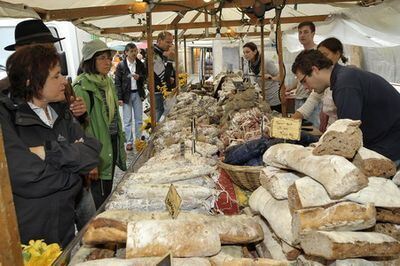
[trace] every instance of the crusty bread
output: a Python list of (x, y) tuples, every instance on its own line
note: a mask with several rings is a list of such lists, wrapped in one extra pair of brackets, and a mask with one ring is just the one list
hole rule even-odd
[(376, 220), (376, 211), (373, 204), (362, 205), (351, 202), (341, 202), (327, 208), (321, 207), (297, 210), (292, 214), (292, 231), (297, 243), (300, 239), (300, 235), (312, 230), (316, 230), (331, 231), (335, 230), (340, 231), (354, 231), (369, 228), (375, 225)]
[(400, 208), (388, 209), (381, 208), (377, 208), (377, 216), (376, 218), (377, 222), (384, 222), (388, 223), (399, 224), (400, 226)]
[(359, 127), (361, 125), (361, 121), (357, 120), (343, 119), (339, 119), (341, 120), (336, 120), (333, 124), (329, 126), (324, 134), (320, 138), (313, 150), (313, 155), (337, 155), (342, 156), (346, 158), (353, 158), (356, 152), (362, 145), (362, 133)]
[(221, 248), (220, 238), (216, 230), (200, 221), (186, 220), (142, 220), (128, 223), (128, 235), (126, 249), (126, 258), (162, 256), (171, 251), (172, 257), (198, 257), (211, 256), (217, 254)]
[(364, 174), (355, 166), (350, 162), (344, 158), (336, 155), (331, 155), (317, 156), (313, 155), (311, 150), (298, 145), (282, 143), (273, 146), (266, 151), (263, 156), (263, 159), (266, 164), (272, 166), (278, 166), (283, 165), (298, 172), (302, 173), (314, 179), (322, 184), (332, 199), (338, 199), (353, 192), (356, 192), (368, 185), (368, 180)]
[(377, 177), (384, 177), (388, 178), (394, 176), (396, 172), (396, 166), (393, 161), (380, 154), (376, 152), (363, 147), (361, 147), (357, 152), (352, 162), (356, 166), (368, 177), (374, 176)]
[(260, 175), (260, 182), (263, 187), (269, 191), (274, 198), (280, 200), (288, 198), (288, 187), (293, 184), (295, 180), (296, 180), (300, 177), (294, 173), (279, 169), (271, 166), (267, 166), (261, 170)]
[(362, 257), (381, 257), (398, 255), (400, 252), (400, 243), (393, 238), (384, 234), (372, 232), (337, 232), (311, 231), (301, 236), (301, 246), (306, 254), (322, 257), (326, 259), (340, 259)]

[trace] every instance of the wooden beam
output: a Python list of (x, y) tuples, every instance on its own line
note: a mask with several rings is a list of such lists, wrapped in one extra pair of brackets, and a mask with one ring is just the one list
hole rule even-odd
[(150, 96), (150, 107), (151, 125), (153, 129), (155, 128), (156, 124), (156, 108), (155, 103), (156, 105), (155, 96), (155, 88), (154, 65), (154, 53), (152, 35), (152, 13), (147, 11), (146, 16), (146, 21), (147, 43), (147, 48), (148, 46), (147, 53), (148, 84), (148, 88)]
[(171, 23), (173, 25), (177, 25), (183, 18), (187, 12), (188, 11), (182, 11), (181, 13), (180, 11)]
[[(197, 14), (193, 17), (189, 23), (194, 23), (201, 14), (201, 12), (197, 12)], [(178, 37), (180, 38), (185, 34), (186, 30), (185, 28), (179, 35)]]
[[(221, 33), (221, 37), (232, 38), (242, 37), (246, 36), (259, 37), (260, 35), (261, 34), (257, 32), (253, 32), (239, 33), (237, 31), (233, 37), (231, 34), (225, 33)], [(207, 38), (204, 33), (202, 34), (192, 34), (184, 35), (184, 38), (186, 38), (186, 40), (200, 39), (204, 40), (205, 39), (214, 39), (216, 36), (216, 34), (211, 32)]]
[(179, 94), (180, 90), (179, 77), (179, 52), (178, 48), (179, 44), (178, 39), (178, 31), (176, 28), (174, 32), (175, 50), (175, 81), (176, 87), (175, 85), (176, 90), (176, 94)]
[(260, 49), (261, 63), (261, 91), (262, 97), (265, 102), (266, 98), (265, 81), (265, 71), (266, 73), (265, 67), (264, 46), (264, 26), (263, 24), (259, 27), (261, 27), (261, 31), (260, 35), (261, 41)]
[[(315, 16), (286, 17), (281, 18), (281, 24), (295, 23), (299, 23), (305, 21), (324, 21), (329, 15), (317, 15)], [(112, 34), (112, 33), (116, 34), (134, 32), (141, 32), (145, 30), (146, 26), (134, 26), (132, 27), (126, 27), (106, 28), (101, 31), (101, 33), (106, 34)], [(195, 23), (189, 22), (191, 23), (181, 23), (176, 25), (178, 29), (182, 29), (187, 30), (187, 29), (208, 28), (213, 28), (212, 22), (201, 22)], [(240, 20), (232, 20), (228, 21), (220, 21), (220, 27), (227, 27), (240, 26), (244, 23)], [(161, 24), (152, 26), (154, 31), (170, 30), (174, 30), (175, 26), (171, 24)], [(250, 20), (249, 25), (255, 25), (257, 21)], [(268, 19), (264, 19), (264, 23), (269, 23), (270, 18), (266, 18)]]
[(2, 131), (0, 127), (0, 176), (1, 174), (0, 183), (0, 234), (2, 238), (0, 242), (0, 265), (8, 265), (23, 266), (22, 254), (17, 221), (13, 199), (6, 157), (4, 148), (4, 144)]

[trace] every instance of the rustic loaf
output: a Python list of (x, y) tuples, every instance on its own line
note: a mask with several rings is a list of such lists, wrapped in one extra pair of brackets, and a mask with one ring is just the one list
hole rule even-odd
[(268, 252), (272, 259), (279, 260), (283, 260), (287, 259), (283, 251), (282, 247), (280, 243), (281, 242), (278, 237), (274, 234), (267, 224), (262, 218), (258, 216), (257, 219), (263, 230), (264, 234), (264, 238), (263, 242), (262, 242), (265, 248)]
[(217, 254), (221, 248), (220, 238), (216, 230), (199, 221), (185, 220), (141, 220), (143, 221), (132, 222), (128, 223), (128, 233), (126, 249), (126, 258), (162, 256), (171, 251), (172, 257), (198, 257), (211, 256)]
[(400, 224), (400, 210), (399, 208), (391, 209), (377, 208), (377, 221), (381, 222), (385, 222), (397, 224)]
[(350, 202), (342, 202), (327, 208), (321, 207), (297, 210), (292, 214), (292, 228), (296, 243), (300, 240), (300, 235), (313, 230), (331, 231), (335, 230), (340, 231), (354, 231), (369, 228), (375, 225), (376, 212), (373, 204), (362, 205)]
[(389, 223), (377, 223), (374, 228), (374, 232), (376, 232), (388, 235), (392, 237), (398, 241), (400, 241), (400, 225), (393, 224)]
[(392, 180), (396, 185), (400, 186), (400, 169), (395, 175)]
[(290, 266), (294, 265), (294, 264), (288, 261), (282, 260), (276, 260), (264, 258), (250, 259), (252, 258), (227, 258), (220, 264), (216, 264), (219, 266)]
[(282, 143), (273, 146), (264, 153), (263, 160), (267, 165), (279, 167), (283, 165), (284, 166), (304, 174), (314, 179), (323, 185), (331, 198), (334, 199), (338, 199), (353, 192), (356, 192), (368, 185), (368, 180), (362, 172), (350, 162), (344, 158), (336, 155), (332, 155), (316, 156), (312, 154), (311, 150), (298, 145)]
[(277, 236), (285, 241), (290, 244), (292, 244), (294, 240), (291, 229), (291, 216), (287, 200), (278, 200), (274, 199), (268, 191), (261, 186), (253, 192), (249, 199), (249, 205), (254, 211), (258, 212), (266, 219)]
[(359, 127), (361, 125), (361, 121), (357, 120), (343, 119), (339, 119), (329, 126), (324, 134), (320, 138), (313, 150), (313, 155), (337, 155), (342, 156), (346, 158), (353, 158), (356, 152), (362, 145), (362, 133)]
[(368, 177), (374, 176), (377, 177), (384, 177), (388, 178), (394, 176), (396, 172), (396, 166), (393, 161), (380, 154), (376, 152), (363, 147), (361, 147), (357, 152), (352, 162), (356, 166)]
[(400, 259), (396, 259), (380, 260), (379, 259), (375, 260), (357, 259), (347, 259), (343, 260), (337, 260), (329, 264), (329, 266), (399, 266), (400, 264)]
[[(341, 201), (346, 200), (363, 204), (372, 203), (377, 207), (390, 208), (400, 208), (400, 190), (391, 180), (383, 178), (374, 177), (370, 177), (368, 186), (357, 192), (349, 194), (342, 198)], [(291, 210), (306, 208), (310, 207), (327, 206), (335, 203), (339, 200), (331, 200), (322, 185), (308, 177), (299, 179), (290, 187), (288, 191), (290, 195), (289, 198), (289, 205)]]
[(306, 254), (322, 257), (326, 259), (340, 259), (362, 257), (378, 257), (399, 255), (400, 251), (400, 243), (391, 237), (383, 234), (371, 232), (335, 232), (311, 231), (301, 236), (301, 246)]
[[(88, 224), (88, 228), (83, 237), (83, 242), (90, 245), (109, 243), (126, 243), (127, 235), (127, 223), (142, 220), (163, 220), (170, 219), (169, 213), (165, 212), (137, 212), (126, 210), (109, 210), (100, 214)], [(263, 232), (261, 227), (257, 221), (253, 217), (246, 215), (237, 215), (227, 216), (221, 215), (213, 216), (194, 213), (181, 212), (177, 218), (179, 220), (190, 220), (201, 221), (216, 230), (220, 236), (221, 244), (242, 244), (256, 242), (263, 239)]]
[[(96, 260), (84, 262), (74, 265), (79, 266), (103, 266), (107, 265), (118, 266), (153, 266), (157, 264), (157, 263), (161, 261), (162, 257), (149, 257), (145, 258), (121, 259), (116, 258), (112, 258)], [(189, 265), (204, 266), (211, 266), (209, 260), (205, 258), (196, 258), (172, 258), (173, 266), (185, 266)]]
[(289, 186), (293, 184), (295, 180), (296, 180), (300, 177), (294, 173), (289, 172), (270, 166), (266, 166), (268, 167), (263, 168), (260, 174), (260, 182), (263, 187), (269, 191), (274, 198), (280, 200), (288, 198), (287, 192)]

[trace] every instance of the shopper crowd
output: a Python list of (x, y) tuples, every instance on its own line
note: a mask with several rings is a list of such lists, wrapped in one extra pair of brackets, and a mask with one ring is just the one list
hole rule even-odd
[[(143, 102), (146, 98), (147, 62), (134, 43), (127, 43), (122, 58), (115, 68), (114, 79), (109, 74), (115, 52), (99, 39), (84, 44), (77, 78), (70, 85), (62, 74), (59, 56), (53, 44), (61, 39), (55, 38), (41, 20), (27, 20), (17, 25), (15, 32), (15, 43), (5, 48), (16, 51), (7, 60), (7, 79), (1, 82), (0, 103), (0, 119), (18, 223), (22, 244), (32, 239), (43, 239), (48, 243), (58, 243), (64, 247), (73, 239), (76, 230), (80, 230), (103, 204), (112, 191), (116, 166), (126, 171), (126, 151), (134, 150), (134, 142), (143, 138), (141, 129), (143, 122)], [(314, 39), (316, 28), (312, 22), (304, 22), (298, 25), (298, 38), (304, 49), (297, 57), (291, 68), (298, 81), (287, 90), (296, 89), (296, 110), (292, 117), (309, 120), (323, 131), (337, 119), (347, 118), (361, 120), (365, 146), (386, 156), (400, 165), (400, 94), (386, 81), (378, 75), (355, 68), (341, 65), (347, 62), (342, 43), (337, 38), (329, 38), (316, 45)], [(264, 89), (265, 98), (273, 110), (281, 113), (283, 100), (280, 96), (280, 75), (275, 63), (268, 58), (262, 59), (263, 54), (254, 42), (243, 44), (244, 78)], [(154, 48), (154, 68), (156, 119), (160, 120), (164, 112), (163, 90), (171, 90), (176, 85), (174, 65), (175, 50), (171, 33), (164, 31), (158, 35)], [(122, 119), (119, 111), (122, 106)], [(265, 72), (262, 78), (262, 67)]]

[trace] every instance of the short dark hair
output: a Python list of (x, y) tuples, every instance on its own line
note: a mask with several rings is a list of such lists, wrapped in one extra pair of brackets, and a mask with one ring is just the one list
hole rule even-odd
[(295, 75), (297, 73), (296, 72), (300, 70), (303, 74), (307, 75), (311, 75), (312, 71), (312, 67), (315, 66), (319, 69), (329, 68), (333, 65), (332, 61), (325, 57), (320, 51), (312, 49), (313, 50), (305, 50), (303, 51), (296, 57), (295, 61), (292, 66), (292, 71)]
[(131, 42), (131, 43), (126, 44), (124, 51), (125, 52), (129, 51), (131, 49), (137, 48), (136, 44), (135, 44)]
[(11, 86), (11, 95), (22, 99), (29, 102), (33, 97), (41, 99), (41, 92), (50, 72), (59, 62), (59, 56), (56, 49), (53, 46), (37, 44), (19, 48), (7, 61), (7, 65), (8, 75)]
[(316, 28), (314, 23), (310, 21), (303, 21), (305, 22), (301, 22), (298, 26), (297, 29), (299, 29), (306, 26), (310, 27), (311, 32), (315, 32), (315, 30)]
[(333, 52), (334, 53), (335, 53), (339, 52), (341, 57), (340, 59), (341, 59), (343, 63), (345, 63), (349, 60), (344, 56), (344, 51), (343, 44), (336, 38), (332, 37), (324, 40), (320, 43), (318, 44), (318, 48), (320, 47), (324, 47)]
[(99, 55), (104, 53), (108, 53), (111, 58), (111, 51), (109, 50), (105, 50), (107, 51), (100, 51), (96, 53), (89, 59), (85, 61), (82, 61), (80, 67), (79, 65), (78, 75), (83, 73), (94, 74), (100, 74), (96, 68), (96, 59)]
[(159, 33), (157, 37), (157, 41), (160, 40), (165, 40), (167, 36), (173, 36), (172, 33), (171, 33), (167, 31), (163, 31)]

